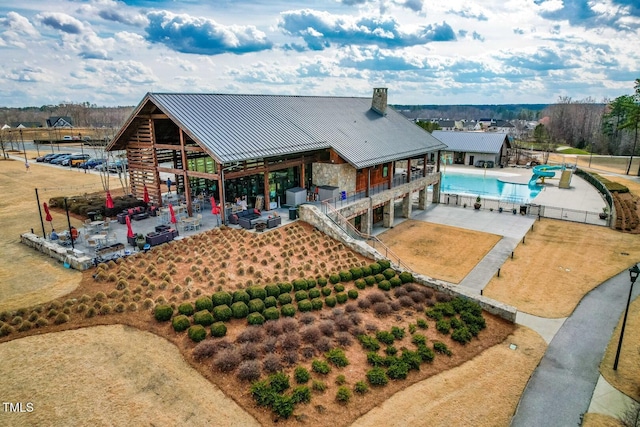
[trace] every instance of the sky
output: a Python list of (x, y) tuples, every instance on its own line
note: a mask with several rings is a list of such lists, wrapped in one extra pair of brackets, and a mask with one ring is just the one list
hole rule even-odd
[(564, 100), (600, 102), (634, 92), (634, 80), (640, 76), (640, 0), (316, 0), (303, 2), (294, 0), (122, 0), (25, 0), (18, 2), (0, 1), (0, 107), (15, 107), (86, 103), (102, 106), (136, 106), (147, 92), (260, 94), (370, 97), (374, 87), (387, 87), (389, 104), (548, 104)]

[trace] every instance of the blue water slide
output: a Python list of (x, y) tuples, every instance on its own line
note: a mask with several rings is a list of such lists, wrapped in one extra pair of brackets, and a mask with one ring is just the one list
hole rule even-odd
[(551, 178), (555, 176), (555, 170), (564, 170), (564, 166), (555, 166), (543, 165), (540, 165), (533, 167), (533, 174), (529, 182), (530, 185), (536, 183), (538, 179), (542, 178), (544, 181), (544, 178)]

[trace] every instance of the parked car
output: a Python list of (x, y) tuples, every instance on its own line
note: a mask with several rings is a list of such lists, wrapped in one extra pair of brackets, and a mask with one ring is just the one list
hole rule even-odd
[(60, 156), (67, 155), (70, 153), (55, 153), (53, 154), (49, 154), (45, 156), (44, 161), (44, 162), (49, 163), (56, 158)]
[(73, 140), (72, 136), (70, 135), (65, 135), (64, 137), (63, 135), (63, 140)]
[(42, 155), (37, 157), (36, 160), (36, 162), (44, 162), (46, 157), (53, 155), (50, 153), (48, 154)]
[(105, 161), (104, 159), (92, 158), (94, 159), (89, 159), (86, 161), (78, 165), (79, 168), (88, 169), (92, 169), (99, 165), (103, 164)]
[(63, 154), (65, 155), (58, 156), (51, 160), (50, 163), (52, 164), (61, 165), (63, 161), (71, 156), (73, 154)]
[(66, 166), (78, 167), (76, 166), (84, 162), (90, 158), (90, 154), (73, 154), (61, 162), (61, 165)]
[(115, 162), (109, 163), (108, 168), (109, 172), (115, 173), (119, 172), (124, 171), (128, 164), (126, 160), (116, 160)]

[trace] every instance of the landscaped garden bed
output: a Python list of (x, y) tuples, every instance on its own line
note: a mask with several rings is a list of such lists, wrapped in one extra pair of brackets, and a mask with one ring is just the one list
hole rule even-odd
[(86, 275), (77, 291), (63, 299), (38, 306), (0, 314), (2, 341), (32, 334), (99, 324), (124, 323), (161, 335), (177, 345), (188, 362), (264, 424), (277, 420), (305, 421), (314, 425), (346, 425), (408, 385), (460, 364), (501, 341), (513, 330), (513, 325), (482, 312), (474, 302), (448, 296), (416, 283), (408, 273), (397, 274), (386, 261), (374, 262), (359, 255), (307, 225), (297, 223), (262, 234), (224, 228), (213, 230), (162, 246), (141, 254), (101, 265)]

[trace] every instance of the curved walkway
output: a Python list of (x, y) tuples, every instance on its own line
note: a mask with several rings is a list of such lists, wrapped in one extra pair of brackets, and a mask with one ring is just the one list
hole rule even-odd
[[(542, 426), (581, 425), (583, 415), (588, 411), (599, 376), (599, 365), (602, 359), (607, 345), (625, 307), (630, 285), (628, 272), (625, 270), (602, 284), (587, 294), (554, 336), (544, 356), (529, 381), (512, 420), (511, 426)], [(640, 286), (635, 286), (632, 298), (640, 296)]]

